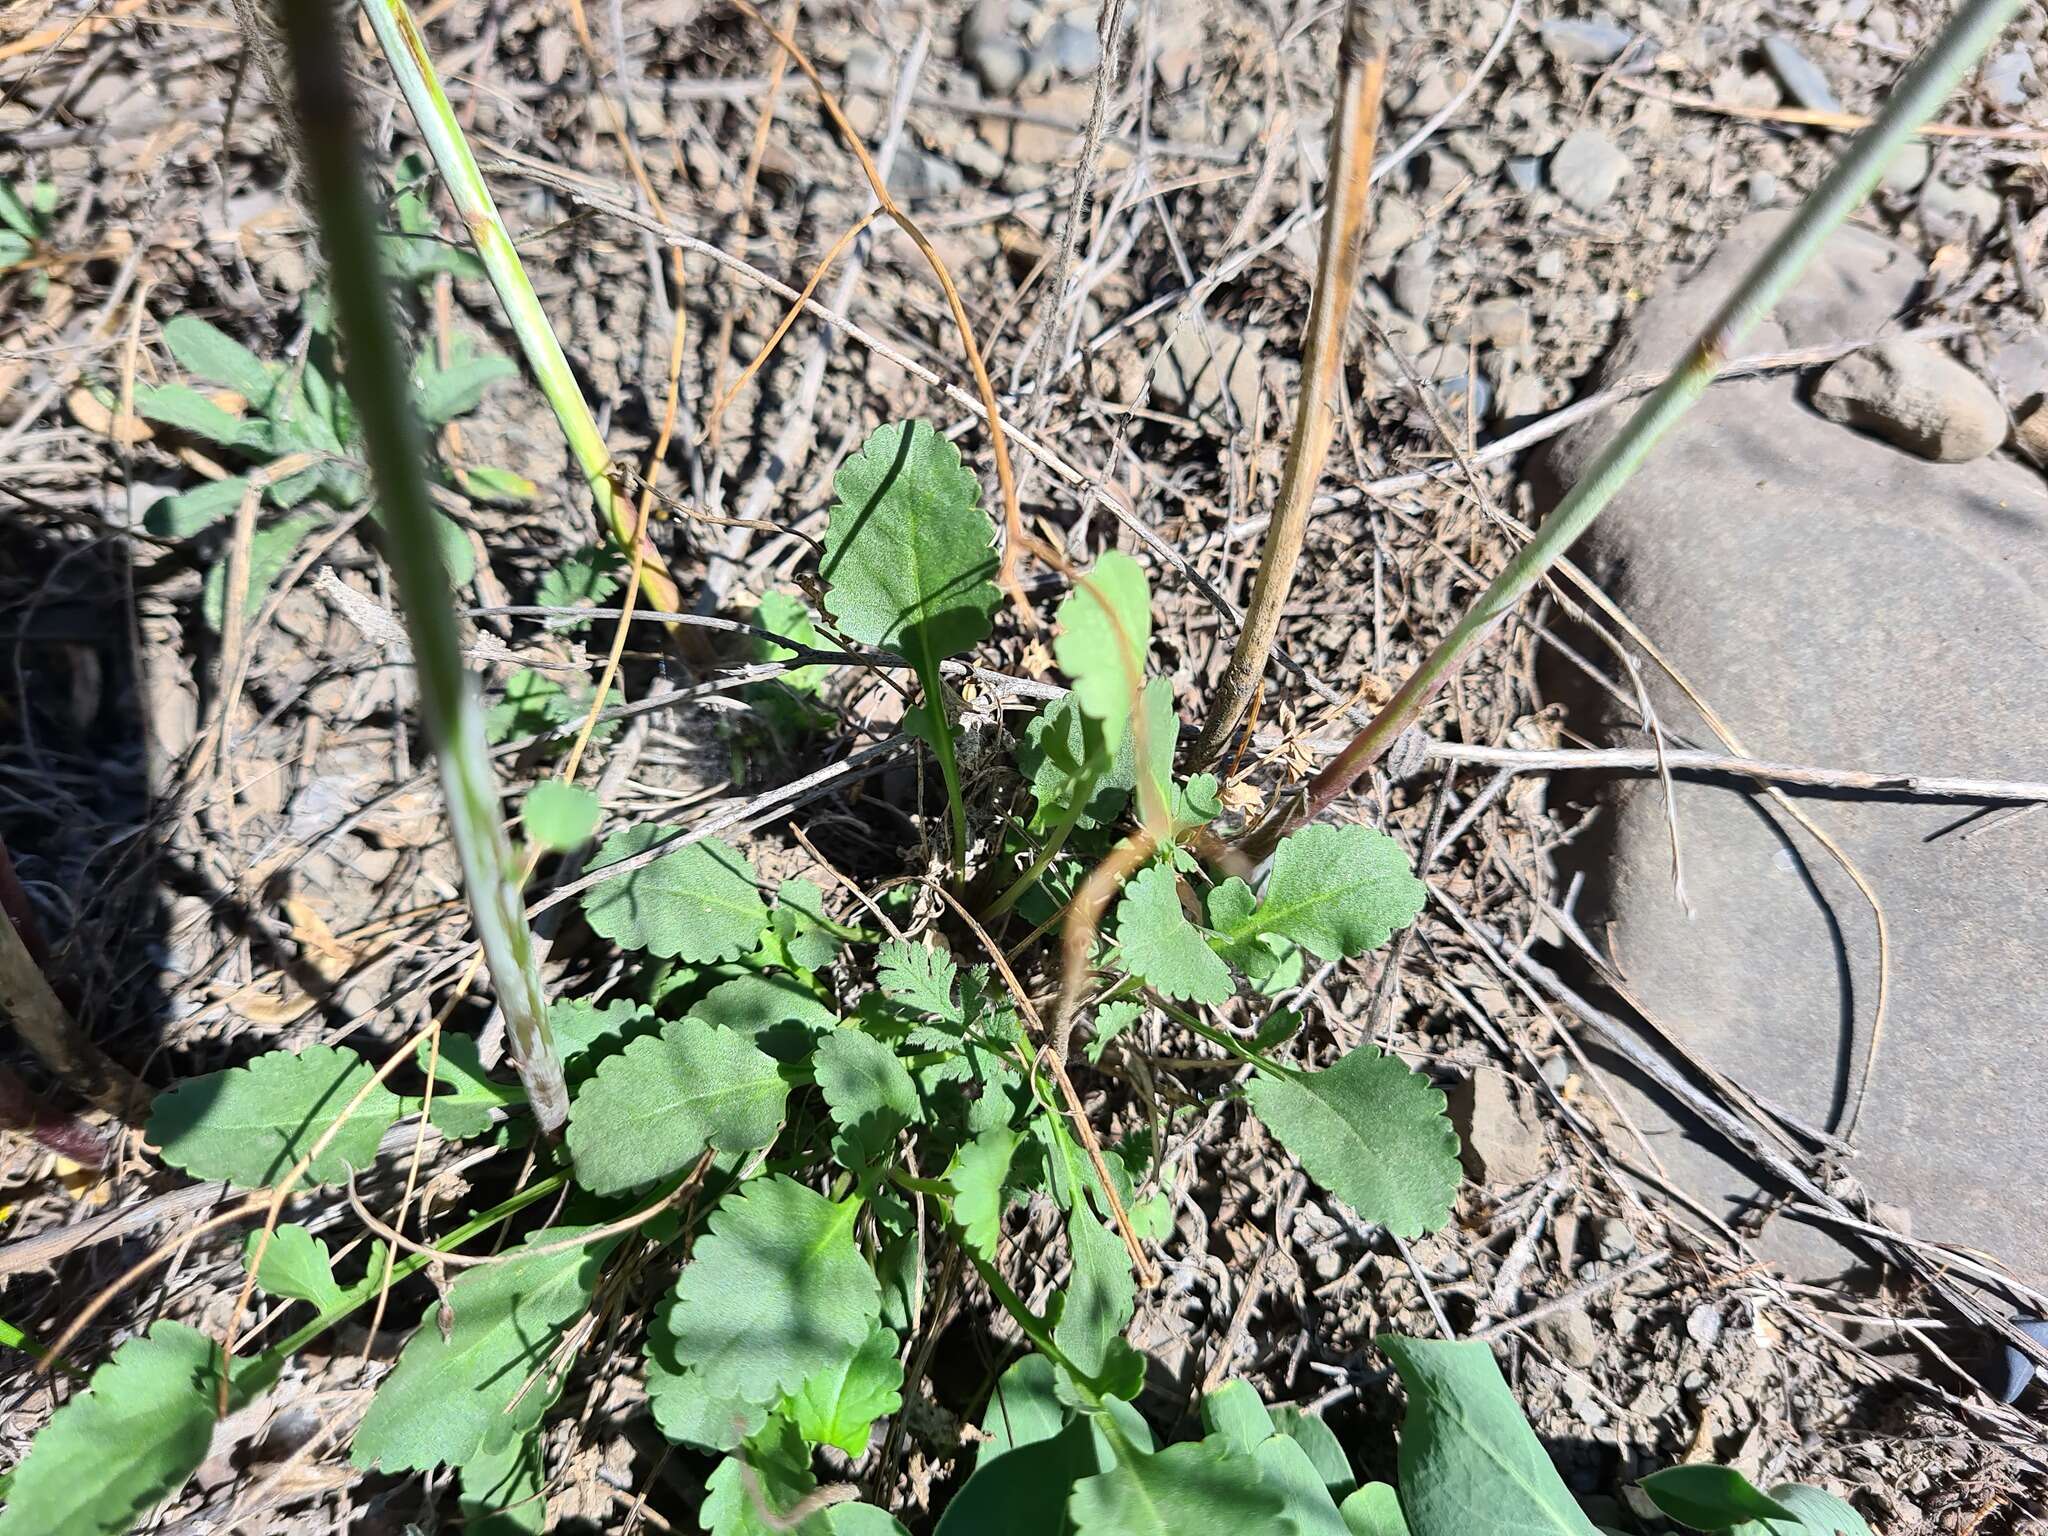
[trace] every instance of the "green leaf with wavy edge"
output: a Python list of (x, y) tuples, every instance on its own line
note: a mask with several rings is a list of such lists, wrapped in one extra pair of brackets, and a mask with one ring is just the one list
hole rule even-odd
[[(585, 891), (583, 909), (593, 931), (627, 949), (643, 949), (656, 956), (702, 963), (738, 958), (755, 948), (768, 921), (768, 909), (758, 891), (754, 867), (744, 855), (716, 837), (699, 840)], [(608, 836), (591, 868), (594, 873), (657, 845), (672, 834), (665, 828), (644, 824)]]
[(500, 1262), (463, 1269), (446, 1294), (452, 1321), (444, 1335), (432, 1310), (403, 1349), (396, 1368), (382, 1384), (355, 1435), (350, 1455), (356, 1467), (425, 1471), (441, 1465), (464, 1467), (481, 1456), (498, 1458), (536, 1429), (560, 1392), (563, 1378), (549, 1366), (561, 1331), (588, 1308), (604, 1257), (617, 1237), (551, 1252), (539, 1251), (583, 1236), (590, 1228), (550, 1228), (536, 1232)]
[(1229, 1450), (1220, 1440), (1177, 1443), (1156, 1454), (1119, 1454), (1116, 1467), (1077, 1483), (1067, 1506), (1078, 1536), (1243, 1536), (1249, 1532), (1274, 1530), (1284, 1516), (1285, 1504), (1279, 1492), (1267, 1483), (1253, 1457)]
[(1340, 1513), (1351, 1536), (1411, 1536), (1395, 1488), (1383, 1482), (1368, 1482), (1346, 1497), (1340, 1506)]
[(1216, 1004), (1227, 1001), (1234, 991), (1228, 967), (1210, 946), (1202, 931), (1189, 921), (1180, 904), (1177, 876), (1169, 865), (1153, 863), (1127, 882), (1117, 908), (1117, 939), (1124, 967), (1166, 998)]
[[(183, 1324), (166, 1320), (126, 1342), (94, 1372), (85, 1391), (72, 1396), (43, 1427), (13, 1471), (0, 1521), (0, 1536), (120, 1536), (181, 1487), (205, 1459), (212, 1441), (222, 1358), (216, 1341)], [(240, 1407), (275, 1379), (275, 1367), (253, 1360), (237, 1366), (231, 1405)]]
[(781, 1127), (789, 1088), (776, 1062), (739, 1035), (688, 1017), (668, 1023), (658, 1035), (640, 1037), (606, 1060), (577, 1093), (570, 1110), (566, 1140), (580, 1184), (598, 1194), (616, 1193), (672, 1174), (694, 1163), (708, 1145), (722, 1152), (747, 1152), (771, 1145)]
[(656, 1425), (669, 1441), (712, 1451), (730, 1451), (761, 1429), (768, 1419), (770, 1405), (714, 1396), (707, 1388), (700, 1374), (679, 1364), (664, 1312), (658, 1309), (648, 1322), (644, 1353), (644, 1381)]
[[(493, 1081), (484, 1070), (476, 1037), (443, 1031), (434, 1061), (435, 1092), (427, 1111), (434, 1126), (451, 1140), (464, 1140), (488, 1134), (493, 1125), (492, 1110), (509, 1110), (527, 1102), (526, 1092), (519, 1084)], [(421, 1041), (416, 1053), (422, 1072), (426, 1072), (430, 1054), (428, 1041)]]
[(547, 1500), (544, 1495), (545, 1467), (538, 1436), (530, 1436), (498, 1452), (480, 1455), (461, 1468), (458, 1504), (463, 1516), (462, 1536), (537, 1536), (547, 1529)]
[(178, 315), (165, 323), (161, 334), (175, 361), (187, 372), (203, 380), (227, 387), (244, 397), (253, 409), (263, 410), (284, 370), (257, 357), (252, 351), (219, 328), (193, 315)]
[(821, 994), (817, 987), (788, 974), (748, 973), (718, 984), (690, 1008), (691, 1016), (742, 1035), (778, 1061), (795, 1062), (810, 1052), (818, 1039), (838, 1023), (838, 1012)]
[(969, 1249), (985, 1260), (993, 1262), (1000, 1241), (1002, 1216), (1008, 1202), (1008, 1174), (1022, 1138), (1019, 1132), (1005, 1124), (985, 1131), (958, 1148), (947, 1177), (954, 1190), (953, 1216)]
[(813, 971), (821, 970), (837, 957), (848, 931), (827, 914), (823, 890), (814, 882), (803, 878), (785, 879), (778, 888), (776, 904), (771, 915), (771, 925), (782, 946), (783, 954), (791, 965)]
[[(1101, 725), (1104, 746), (1113, 754), (1122, 744), (1144, 685), (1151, 626), (1149, 583), (1137, 561), (1119, 550), (1104, 552), (1089, 571), (1076, 579), (1075, 588), (1058, 606), (1053, 651), (1058, 665), (1073, 683), (1074, 696), (1082, 710)], [(1150, 751), (1171, 753), (1173, 743), (1150, 742)]]
[(1245, 1087), (1253, 1110), (1314, 1181), (1349, 1205), (1364, 1220), (1411, 1239), (1440, 1227), (1448, 1218), (1461, 1179), (1457, 1138), (1446, 1114), (1446, 1095), (1399, 1060), (1365, 1043), (1325, 1070), (1295, 1077), (1257, 1076)]
[(788, 1412), (806, 1441), (834, 1445), (856, 1459), (866, 1451), (875, 1421), (899, 1409), (904, 1376), (897, 1335), (878, 1322), (855, 1354), (813, 1373), (789, 1400)]
[(768, 1404), (799, 1387), (808, 1376), (857, 1352), (880, 1315), (880, 1287), (854, 1242), (853, 1222), (862, 1206), (855, 1200), (837, 1203), (781, 1175), (752, 1182), (720, 1202), (673, 1292), (666, 1319), (678, 1367), (697, 1372), (713, 1397)]
[(549, 1013), (550, 1027), (559, 1054), (565, 1062), (590, 1049), (601, 1041), (623, 1034), (635, 1023), (654, 1016), (645, 1006), (633, 999), (615, 997), (601, 1004), (585, 999), (561, 999), (551, 1003)]
[(373, 1163), (381, 1137), (399, 1117), (401, 1101), (381, 1084), (372, 1087), (357, 1107), (349, 1104), (375, 1073), (353, 1051), (315, 1044), (299, 1052), (272, 1051), (242, 1066), (191, 1079), (155, 1097), (148, 1125), (147, 1140), (159, 1147), (164, 1161), (201, 1179), (223, 1179), (242, 1189), (266, 1188), (284, 1175), (338, 1121), (341, 1127), (301, 1180), (301, 1187), (342, 1182), (351, 1170), (362, 1171)]
[(884, 424), (840, 467), (834, 479), (835, 498), (824, 539), (819, 571), (828, 587), (827, 608), (841, 630), (856, 640), (893, 651), (913, 664), (923, 691), (923, 702), (906, 726), (932, 744), (949, 797), (956, 865), (963, 861), (967, 834), (957, 766), (945, 713), (940, 662), (973, 648), (987, 636), (1000, 595), (992, 579), (997, 570), (993, 524), (979, 505), (979, 484), (962, 464), (957, 447), (922, 421)]
[(411, 381), (416, 412), (428, 427), (439, 427), (478, 408), (489, 384), (518, 372), (508, 357), (495, 354), (455, 359), (444, 369), (429, 350), (416, 360)]
[(522, 803), (522, 819), (528, 835), (535, 843), (552, 850), (565, 852), (577, 847), (589, 839), (599, 820), (601, 807), (596, 795), (578, 786), (552, 778), (541, 780), (529, 789)]
[(1073, 1261), (1058, 1321), (1053, 1331), (1054, 1341), (1080, 1371), (1091, 1377), (1100, 1376), (1111, 1363), (1112, 1346), (1120, 1341), (1135, 1308), (1135, 1288), (1128, 1254), (1121, 1239), (1093, 1214), (1085, 1202), (1075, 1201), (1068, 1213), (1068, 1232)]
[(1468, 1536), (1477, 1529), (1504, 1536), (1595, 1536), (1594, 1528), (1570, 1494), (1523, 1415), (1485, 1343), (1424, 1340), (1387, 1335), (1375, 1341), (1395, 1364), (1409, 1396), (1399, 1450), (1400, 1503), (1412, 1536)]
[(1640, 1479), (1639, 1486), (1661, 1512), (1673, 1520), (1700, 1531), (1718, 1532), (1749, 1522), (1770, 1520), (1797, 1521), (1797, 1515), (1757, 1488), (1736, 1468), (1707, 1463), (1668, 1467)]
[(824, 1523), (811, 1517), (795, 1523), (789, 1518), (798, 1505), (817, 1487), (808, 1452), (793, 1424), (775, 1417), (715, 1469), (705, 1483), (706, 1496), (697, 1519), (708, 1536), (789, 1536), (792, 1531), (810, 1536)]
[(842, 1134), (836, 1146), (843, 1160), (858, 1169), (885, 1157), (898, 1133), (921, 1118), (919, 1098), (909, 1073), (890, 1046), (850, 1025), (828, 1031), (814, 1051), (815, 1079)]
[[(329, 1247), (302, 1225), (287, 1223), (276, 1227), (263, 1247), (262, 1261), (255, 1269), (257, 1284), (269, 1296), (311, 1303), (321, 1314), (340, 1307), (345, 1295), (335, 1280)], [(250, 1268), (263, 1233), (251, 1232), (244, 1243), (243, 1261), (245, 1270)]]
[(1289, 836), (1277, 849), (1263, 899), (1253, 904), (1248, 886), (1233, 877), (1211, 892), (1209, 915), (1227, 949), (1273, 933), (1292, 941), (1324, 961), (1353, 957), (1381, 946), (1395, 932), (1413, 922), (1426, 900), (1425, 886), (1412, 873), (1405, 853), (1394, 840), (1368, 826), (1318, 823)]

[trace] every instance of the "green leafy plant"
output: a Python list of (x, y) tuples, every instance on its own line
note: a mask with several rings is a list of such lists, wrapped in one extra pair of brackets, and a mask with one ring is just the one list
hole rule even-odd
[[(55, 182), (36, 181), (16, 184), (0, 182), (0, 276), (29, 264), (42, 254), (51, 236), (58, 191)], [(38, 274), (31, 286), (36, 292), (47, 285), (47, 274)]]

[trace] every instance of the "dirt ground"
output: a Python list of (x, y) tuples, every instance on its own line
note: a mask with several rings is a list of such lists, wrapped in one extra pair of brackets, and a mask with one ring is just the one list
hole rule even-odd
[[(0, 179), (55, 187), (44, 241), (0, 286), (0, 829), (67, 1000), (110, 1054), (156, 1085), (319, 1040), (380, 1056), (437, 1007), (468, 954), (456, 866), (396, 655), (372, 617), (392, 596), (357, 506), (295, 548), (238, 637), (204, 615), (207, 572), (234, 559), (232, 517), (196, 539), (148, 532), (145, 510), (218, 469), (122, 412), (136, 386), (175, 377), (160, 328), (196, 314), (274, 360), (300, 352), (318, 264), (279, 119), (228, 6), (15, 0), (0, 6)], [(1226, 1372), (1326, 1416), (1370, 1472), (1389, 1472), (1399, 1393), (1369, 1342), (1378, 1331), (1487, 1337), (1565, 1478), (1619, 1529), (1646, 1529), (1632, 1481), (1690, 1456), (1837, 1489), (1885, 1533), (2042, 1530), (2048, 1464), (2037, 1421), (1982, 1394), (1967, 1328), (1907, 1273), (1836, 1288), (1787, 1282), (1653, 1176), (1562, 1015), (1502, 955), (1571, 957), (1541, 903), (1566, 899), (1554, 855), (1582, 824), (1541, 777), (1430, 758), (1378, 776), (1359, 810), (1402, 839), (1449, 901), (1386, 952), (1313, 971), (1298, 995), (1304, 1060), (1380, 1035), (1454, 1094), (1472, 1172), (1450, 1229), (1405, 1248), (1308, 1188), (1252, 1121), (1221, 1109), (1174, 1131), (1157, 1165), (1177, 1223), (1134, 1333), (1154, 1359), (1148, 1410), (1164, 1426)], [(1396, 8), (1380, 181), (1333, 455), (1280, 646), (1322, 685), (1269, 689), (1233, 808), (1242, 814), (1323, 758), (1350, 708), (1380, 704), (1513, 550), (1498, 513), (1535, 515), (1523, 454), (1483, 451), (1581, 396), (1630, 311), (1754, 208), (1797, 203), (1844, 140), (1771, 116), (1791, 96), (1759, 48), (1789, 37), (1849, 114), (1868, 110), (1941, 19), (1931, 3), (1411, 3)], [(1337, 23), (1334, 7), (1129, 0), (1100, 142), (1090, 154), (1096, 12), (1048, 0), (1001, 5), (996, 42), (1025, 38), (1019, 78), (955, 5), (792, 3), (799, 37), (953, 270), (1013, 431), (1026, 519), (1078, 556), (1119, 545), (1144, 558), (1161, 601), (1153, 654), (1191, 721), (1227, 655), (1279, 474), (1310, 287)], [(910, 242), (880, 222), (817, 290), (838, 323), (806, 315), (713, 423), (707, 414), (870, 194), (816, 99), (741, 8), (641, 0), (591, 7), (598, 68), (557, 0), (427, 6), (424, 31), (550, 315), (620, 459), (641, 464), (660, 422), (675, 305), (687, 330), (681, 414), (654, 533), (689, 605), (728, 614), (812, 571), (835, 463), (877, 423), (917, 415), (953, 435), (992, 494), (988, 451), (945, 302)], [(295, 1363), (259, 1420), (236, 1425), (156, 1530), (397, 1530), (436, 1519), (432, 1482), (354, 1473), (346, 1438), (417, 1306), (397, 1301), (382, 1333), (346, 1329)], [(685, 691), (595, 747), (590, 775), (615, 823), (689, 824), (894, 735), (902, 700), (865, 673), (827, 689), (832, 728), (793, 751), (745, 729), (719, 653), (669, 653), (636, 634), (622, 692)], [(515, 377), (460, 421), (452, 457), (530, 477), (532, 503), (447, 502), (475, 562), (472, 646), (493, 703), (522, 666), (589, 692), (612, 628), (562, 629), (532, 610), (546, 576), (596, 537), (592, 513), (540, 393)], [(16, 1130), (0, 1133), (0, 1317), (39, 1337), (196, 1214), (136, 1137), (96, 1176)], [(2042, 146), (1967, 134), (1933, 141), (1936, 182), (2003, 195), (2007, 217), (1944, 235), (1912, 187), (1886, 188), (1860, 217), (1918, 243), (1946, 319), (1993, 326), (2040, 266)], [(616, 1530), (643, 1493), (649, 1518), (690, 1530), (706, 1463), (667, 1454), (631, 1383), (631, 1348), (580, 1373), (551, 1447), (556, 1519)], [(884, 880), (925, 859), (915, 775), (900, 767), (746, 817), (748, 849), (764, 871)], [(1491, 643), (1426, 720), (1433, 741), (1564, 746), (1534, 679), (1563, 614), (1547, 596)], [(918, 1530), (956, 1485), (968, 1396), (999, 1343), (971, 1305), (944, 1334), (883, 1501)], [(92, 1361), (158, 1315), (219, 1328), (241, 1278), (239, 1227), (205, 1236), (89, 1328), (75, 1350)], [(487, 283), (461, 276), (424, 289), (423, 326), (515, 353)], [(18, 1457), (56, 1400), (17, 1350), (0, 1357), (0, 1466)], [(366, 45), (353, 61), (385, 174), (419, 143), (380, 58)], [(1608, 195), (1563, 196), (1543, 162), (1587, 132), (1626, 162)], [(615, 983), (605, 947), (564, 924), (549, 980), (565, 996)], [(2048, 97), (2013, 108), (1982, 74), (1947, 109), (1966, 127), (2042, 126)], [(518, 1174), (447, 1152), (429, 1169), (441, 1207)], [(1106, 1072), (1083, 1085), (1103, 1127), (1143, 1122), (1128, 1085)], [(1031, 638), (1007, 620), (977, 662), (997, 674), (1032, 673)], [(361, 1231), (344, 1202), (309, 1196), (292, 1210), (338, 1247)], [(660, 213), (647, 213), (596, 80), (627, 113)], [(1082, 164), (1089, 199), (1072, 251), (1074, 303), (1050, 305)], [(2037, 90), (2048, 69), (2038, 8), (2017, 35)], [(1019, 1233), (1020, 1290), (1055, 1279)], [(402, 1167), (363, 1184), (369, 1202), (393, 1202)], [(1147, 1047), (1170, 1059), (1187, 1043), (1153, 1024)], [(142, 1214), (120, 1235), (88, 1225), (128, 1207)], [(503, 754), (508, 783), (531, 779), (532, 754)], [(676, 285), (659, 228), (684, 236)]]

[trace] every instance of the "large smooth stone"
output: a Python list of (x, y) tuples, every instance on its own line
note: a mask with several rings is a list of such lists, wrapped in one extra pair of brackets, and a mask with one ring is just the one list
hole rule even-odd
[[(1711, 387), (1575, 553), (1757, 755), (1779, 761), (1989, 778), (2048, 779), (2048, 493), (2039, 474), (2000, 456), (1965, 464), (1931, 463), (1818, 416), (1803, 400), (1811, 382), (1783, 376)], [(1979, 804), (1806, 791), (1800, 801), (1864, 870), (1888, 913), (1893, 950), (1889, 1015), (1847, 1170), (1877, 1202), (1907, 1211), (1913, 1236), (1982, 1249), (2038, 1284), (2048, 1269), (2048, 992), (2048, 810), (1993, 824)], [(1580, 914), (1616, 957), (1638, 999), (1698, 1057), (1810, 1125), (1839, 1126), (1868, 1054), (1877, 965), (1871, 911), (1828, 854), (1748, 785), (1681, 779), (1675, 797), (1692, 918), (1674, 897), (1664, 795), (1654, 776), (1600, 780), (1598, 833), (1577, 850), (1593, 880)], [(1750, 354), (1878, 335), (1894, 324), (1920, 273), (1911, 253), (1867, 231), (1839, 233), (1800, 288), (1739, 349)], [(1609, 367), (1610, 376), (1669, 367), (1784, 218), (1766, 213), (1744, 222), (1704, 269), (1646, 302)], [(1653, 1090), (1623, 1074), (1630, 1107), (1679, 1182), (1728, 1219), (1749, 1208), (1764, 1180)], [(1854, 1258), (1816, 1228), (1780, 1214), (1764, 1228), (1761, 1250), (1808, 1277), (1848, 1269)], [(1642, 669), (1665, 728), (1710, 749), (1719, 744), (1685, 700), (1646, 659)], [(1560, 441), (1548, 471), (1567, 486), (1622, 417), (1613, 411)], [(1580, 723), (1616, 746), (1647, 741), (1612, 701), (1576, 699)]]

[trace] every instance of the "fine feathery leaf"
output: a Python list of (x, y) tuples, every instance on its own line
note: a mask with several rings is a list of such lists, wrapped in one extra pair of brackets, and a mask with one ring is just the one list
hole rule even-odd
[[(131, 1530), (146, 1513), (181, 1488), (205, 1458), (212, 1441), (221, 1358), (214, 1340), (182, 1323), (159, 1320), (146, 1335), (129, 1339), (93, 1375), (86, 1391), (69, 1399), (37, 1436), (15, 1471), (0, 1516), (0, 1536), (118, 1536)], [(234, 1402), (267, 1382), (262, 1375), (240, 1366)]]
[(1394, 1363), (1408, 1392), (1408, 1407), (1399, 1446), (1400, 1503), (1412, 1536), (1464, 1536), (1481, 1529), (1502, 1536), (1594, 1536), (1594, 1529), (1556, 1472), (1502, 1377), (1486, 1343), (1474, 1341), (1451, 1342), (1383, 1336), (1376, 1341)]
[(1365, 1043), (1325, 1070), (1296, 1077), (1256, 1076), (1245, 1089), (1252, 1108), (1312, 1179), (1350, 1206), (1365, 1221), (1384, 1225), (1402, 1238), (1416, 1238), (1446, 1222), (1461, 1179), (1456, 1135), (1445, 1113), (1446, 1097), (1423, 1075)]
[(1127, 884), (1117, 910), (1117, 937), (1126, 968), (1166, 998), (1219, 1004), (1228, 1000), (1233, 990), (1229, 969), (1181, 909), (1176, 875), (1169, 865), (1155, 864), (1143, 870)]
[(945, 952), (893, 938), (881, 946), (878, 968), (878, 982), (884, 995), (908, 1008), (955, 1025), (965, 1025), (965, 1013), (953, 996), (958, 964)]
[(146, 1133), (165, 1161), (200, 1179), (223, 1179), (243, 1189), (265, 1188), (283, 1176), (338, 1119), (342, 1126), (303, 1176), (302, 1185), (337, 1183), (372, 1164), (382, 1135), (398, 1119), (400, 1100), (379, 1083), (350, 1111), (347, 1107), (374, 1072), (353, 1051), (316, 1044), (296, 1053), (277, 1051), (256, 1058), (250, 1064), (186, 1081), (156, 1097)]
[(351, 1455), (357, 1467), (426, 1471), (440, 1465), (466, 1466), (481, 1456), (500, 1456), (537, 1427), (562, 1386), (550, 1362), (561, 1329), (588, 1307), (603, 1257), (616, 1238), (546, 1253), (532, 1252), (582, 1235), (587, 1229), (538, 1230), (503, 1262), (464, 1270), (446, 1294), (452, 1320), (445, 1333), (431, 1317), (413, 1334), (356, 1432)]
[[(1178, 1443), (1157, 1454), (1119, 1454), (1116, 1467), (1076, 1484), (1068, 1506), (1077, 1536), (1235, 1536), (1277, 1529), (1286, 1509), (1280, 1493), (1264, 1479), (1257, 1462), (1216, 1440)], [(1471, 1530), (1491, 1529), (1476, 1524)]]
[(522, 817), (528, 836), (541, 847), (565, 852), (579, 846), (589, 838), (597, 824), (601, 809), (598, 798), (589, 791), (558, 779), (543, 779), (528, 790), (523, 802)]
[(856, 1354), (814, 1372), (791, 1398), (790, 1411), (804, 1440), (834, 1445), (856, 1459), (866, 1451), (875, 1421), (899, 1409), (904, 1370), (898, 1357), (899, 1343), (896, 1334), (878, 1322)]
[(953, 444), (924, 421), (891, 423), (876, 429), (834, 475), (835, 501), (824, 538), (820, 572), (829, 588), (827, 606), (840, 630), (856, 640), (896, 652), (935, 675), (938, 661), (967, 651), (987, 636), (1000, 595), (992, 579), (997, 569), (993, 524), (979, 505), (980, 487)]
[(1368, 826), (1316, 824), (1292, 835), (1277, 850), (1263, 900), (1253, 906), (1247, 886), (1233, 878), (1222, 883), (1210, 897), (1210, 920), (1226, 941), (1226, 951), (1267, 933), (1289, 939), (1325, 961), (1352, 957), (1379, 947), (1396, 931), (1412, 923), (1425, 902), (1425, 886), (1412, 874), (1405, 854), (1394, 840)]
[[(261, 1265), (256, 1267), (256, 1281), (265, 1293), (274, 1297), (310, 1302), (321, 1313), (340, 1307), (345, 1297), (334, 1277), (329, 1247), (301, 1225), (287, 1223), (276, 1227), (263, 1249)], [(252, 1231), (244, 1244), (244, 1267), (249, 1268), (263, 1234)]]
[(809, 1376), (857, 1352), (880, 1315), (881, 1289), (853, 1239), (859, 1201), (835, 1202), (781, 1175), (755, 1181), (721, 1202), (676, 1286), (666, 1319), (678, 1366), (699, 1374), (707, 1393), (748, 1403), (769, 1403), (799, 1388)]
[(695, 1162), (707, 1145), (724, 1152), (747, 1152), (770, 1145), (780, 1128), (789, 1089), (775, 1061), (739, 1035), (688, 1017), (668, 1023), (658, 1035), (641, 1037), (605, 1061), (574, 1098), (566, 1138), (580, 1184), (598, 1194), (614, 1193), (671, 1174)]
[[(590, 888), (583, 896), (584, 910), (592, 930), (628, 949), (644, 949), (658, 957), (701, 963), (738, 958), (755, 948), (768, 921), (768, 909), (758, 893), (753, 865), (740, 853), (718, 838), (706, 838)], [(644, 824), (608, 836), (591, 868), (593, 872), (646, 850), (672, 835), (666, 828)]]
[(816, 1080), (836, 1123), (841, 1127), (846, 1145), (842, 1149), (856, 1165), (866, 1165), (885, 1155), (898, 1132), (919, 1119), (920, 1109), (916, 1088), (907, 1070), (888, 1045), (850, 1025), (829, 1031), (817, 1046), (815, 1054)]
[[(1089, 572), (1077, 578), (1075, 589), (1059, 606), (1053, 650), (1059, 666), (1074, 683), (1074, 694), (1082, 710), (1102, 725), (1104, 745), (1113, 753), (1121, 744), (1142, 689), (1151, 628), (1151, 597), (1143, 569), (1129, 555), (1113, 550), (1104, 553)], [(1173, 742), (1150, 742), (1150, 750), (1170, 754)]]

